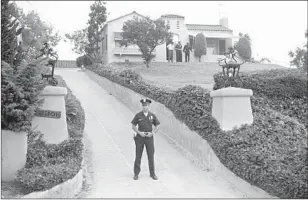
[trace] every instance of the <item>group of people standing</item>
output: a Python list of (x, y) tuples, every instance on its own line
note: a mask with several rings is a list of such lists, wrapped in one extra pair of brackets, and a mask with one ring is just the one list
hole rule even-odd
[(192, 49), (188, 42), (187, 43), (182, 50), (182, 45), (180, 41), (179, 42), (175, 44), (172, 42), (170, 42), (167, 46), (167, 58), (168, 62), (173, 62), (173, 52), (175, 49), (176, 55), (176, 62), (182, 62), (182, 51), (183, 51), (185, 55), (185, 62), (189, 62), (190, 58), (190, 51), (192, 51)]

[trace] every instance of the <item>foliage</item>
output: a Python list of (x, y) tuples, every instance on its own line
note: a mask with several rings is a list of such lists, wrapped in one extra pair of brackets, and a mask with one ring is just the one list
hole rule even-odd
[(199, 58), (199, 62), (201, 62), (201, 57), (202, 55), (206, 55), (207, 53), (207, 45), (205, 36), (201, 33), (197, 34), (196, 37), (194, 47), (194, 52), (195, 56)]
[[(207, 140), (222, 163), (239, 177), (279, 198), (308, 198), (308, 193), (307, 193), (308, 181), (306, 174), (308, 173), (307, 158), (307, 153), (308, 147), (307, 143), (308, 135), (303, 122), (296, 117), (292, 116), (286, 116), (285, 113), (272, 109), (271, 105), (276, 104), (285, 103), (282, 105), (292, 104), (290, 97), (294, 99), (300, 99), (305, 98), (307, 87), (303, 86), (304, 82), (297, 80), (298, 71), (271, 70), (263, 73), (258, 72), (241, 76), (246, 78), (243, 82), (246, 89), (248, 84), (254, 88), (254, 95), (252, 99), (252, 106), (254, 121), (250, 127), (246, 125), (236, 128), (231, 131), (222, 131), (217, 122), (211, 115), (211, 99), (209, 93), (206, 89), (196, 86), (189, 85), (174, 91), (168, 91), (146, 83), (133, 77), (137, 77), (133, 71), (123, 70), (126, 72), (119, 72), (114, 69), (104, 68), (96, 68), (94, 72), (134, 91), (161, 103), (170, 109), (178, 119), (182, 121), (191, 129)], [(215, 82), (216, 90), (220, 83), (222, 76), (215, 75)], [(307, 108), (305, 112), (299, 113), (302, 119), (307, 116)], [(298, 110), (303, 109), (306, 104), (298, 108)], [(126, 81), (129, 76), (131, 81)], [(274, 102), (281, 98), (280, 102)], [(261, 81), (263, 77), (266, 81)]]
[(74, 53), (81, 55), (89, 54), (90, 52), (87, 51), (90, 44), (88, 40), (88, 33), (86, 28), (84, 29), (83, 29), (75, 31), (71, 34), (65, 34), (65, 37), (71, 41), (74, 45), (73, 49), (72, 49)]
[[(18, 12), (16, 8), (13, 3), (9, 3), (9, 1), (7, 0), (1, 0), (1, 59), (12, 66), (13, 66), (16, 55), (17, 43), (17, 38), (16, 36), (20, 34), (22, 29), (17, 29), (20, 24), (19, 23), (17, 18), (18, 16)], [(15, 64), (20, 64), (20, 59), (16, 62), (15, 60)]]
[[(306, 117), (308, 112), (307, 100), (308, 100), (307, 78), (305, 74), (301, 73), (298, 69), (276, 69), (272, 70), (257, 71), (250, 73), (240, 73), (239, 77), (240, 78), (233, 83), (234, 88), (240, 85), (244, 88), (253, 90), (254, 95), (252, 99), (254, 104), (259, 103), (266, 105), (270, 108), (287, 116), (297, 119), (301, 123), (307, 125), (307, 121)], [(223, 87), (223, 77), (221, 73), (219, 73), (214, 75), (215, 84), (213, 89), (215, 90), (219, 89)], [(262, 102), (258, 102), (254, 97), (262, 98)]]
[(82, 65), (84, 66), (88, 66), (93, 64), (90, 58), (86, 55), (82, 56), (81, 56), (76, 59), (76, 63), (77, 67), (81, 67)]
[(142, 57), (146, 64), (149, 68), (149, 64), (154, 57), (153, 52), (157, 46), (163, 44), (171, 37), (171, 33), (167, 31), (171, 28), (167, 25), (166, 25), (164, 21), (160, 19), (152, 20), (148, 17), (136, 17), (132, 19), (125, 22), (122, 29), (123, 33), (122, 34), (123, 38), (121, 42), (121, 46), (137, 45), (142, 54)]
[(28, 61), (35, 59), (37, 52), (41, 49), (44, 42), (49, 42), (50, 46), (55, 46), (60, 42), (61, 38), (58, 33), (59, 32), (55, 32), (53, 27), (45, 22), (41, 20), (39, 14), (34, 11), (29, 12), (28, 14), (24, 14), (23, 10), (20, 10), (21, 20), (24, 25), (28, 27), (28, 29), (23, 32), (23, 40), (24, 58)]
[(17, 181), (19, 185), (23, 188), (23, 193), (28, 194), (32, 192), (42, 191), (47, 190), (68, 180), (73, 178), (79, 171), (78, 166), (79, 168), (80, 162), (75, 158), (66, 158), (69, 160), (65, 163), (61, 163), (53, 165), (44, 165), (36, 167), (30, 168), (26, 168), (18, 174)]
[(73, 49), (72, 50), (76, 53), (80, 55), (84, 55), (88, 57), (91, 61), (93, 63), (100, 62), (100, 58), (99, 51), (100, 47), (99, 44), (101, 41), (101, 32), (105, 22), (106, 22), (107, 16), (106, 2), (99, 0), (95, 0), (95, 2), (91, 5), (90, 9), (89, 18), (86, 28), (79, 30), (77, 30), (70, 34), (65, 34), (65, 37), (71, 41), (74, 45)]
[(19, 131), (27, 131), (31, 128), (31, 124), (34, 114), (34, 110), (40, 106), (42, 102), (39, 98), (39, 94), (47, 83), (40, 78), (41, 71), (40, 66), (34, 66), (24, 65), (20, 66), (17, 71), (13, 71), (12, 67), (4, 62), (2, 62), (1, 73), (1, 123), (2, 129), (6, 130)]
[[(295, 52), (291, 51), (289, 52), (289, 56), (293, 59), (290, 62), (291, 65), (295, 65), (297, 68), (301, 68), (302, 69), (306, 72), (308, 71), (307, 62), (308, 62), (307, 55), (308, 57), (307, 48), (307, 42), (302, 49), (301, 47), (300, 49), (298, 46)], [(307, 29), (305, 33), (306, 43), (307, 41)]]
[[(69, 138), (59, 144), (47, 144), (44, 140), (43, 133), (30, 131), (28, 135), (28, 147), (26, 167), (19, 171), (15, 182), (23, 188), (23, 192), (26, 194), (36, 191), (40, 191), (47, 190), (72, 178), (78, 173), (81, 168), (83, 144), (82, 141), (82, 135), (85, 123), (85, 115), (80, 103), (72, 93), (70, 89), (67, 87), (69, 96), (66, 100), (66, 107), (70, 107), (67, 113), (68, 124)], [(60, 86), (66, 87), (65, 81), (59, 77), (57, 77)]]
[(263, 62), (271, 63), (271, 60), (269, 58), (265, 57), (264, 57), (260, 59), (259, 63), (265, 63)]
[(89, 44), (89, 51), (92, 58), (98, 59), (99, 57), (99, 51), (100, 47), (99, 46), (99, 42), (101, 42), (101, 38), (100, 34), (102, 30), (104, 24), (107, 18), (106, 8), (105, 6), (106, 2), (99, 0), (95, 0), (94, 4), (92, 4), (90, 8), (91, 12), (89, 14), (90, 19), (88, 21), (88, 29), (87, 27), (88, 35), (87, 33)]
[(245, 37), (240, 37), (239, 41), (236, 43), (235, 48), (237, 51), (239, 55), (240, 56), (246, 61), (250, 61), (252, 52), (251, 51), (251, 46), (250, 39), (248, 39), (249, 37), (248, 38), (244, 36)]

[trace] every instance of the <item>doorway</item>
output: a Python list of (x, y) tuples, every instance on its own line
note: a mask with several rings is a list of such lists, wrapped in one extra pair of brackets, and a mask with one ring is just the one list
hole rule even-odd
[(226, 53), (226, 41), (224, 40), (219, 40), (219, 55), (224, 55), (222, 54)]

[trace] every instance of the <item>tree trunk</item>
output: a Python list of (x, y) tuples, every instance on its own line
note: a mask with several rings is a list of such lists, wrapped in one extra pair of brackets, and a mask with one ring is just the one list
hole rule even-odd
[(151, 62), (146, 62), (146, 67), (149, 68), (150, 67), (149, 64)]

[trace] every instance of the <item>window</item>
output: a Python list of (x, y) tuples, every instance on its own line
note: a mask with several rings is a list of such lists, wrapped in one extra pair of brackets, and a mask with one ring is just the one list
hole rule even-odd
[(181, 22), (177, 21), (177, 29), (180, 29), (180, 23)]

